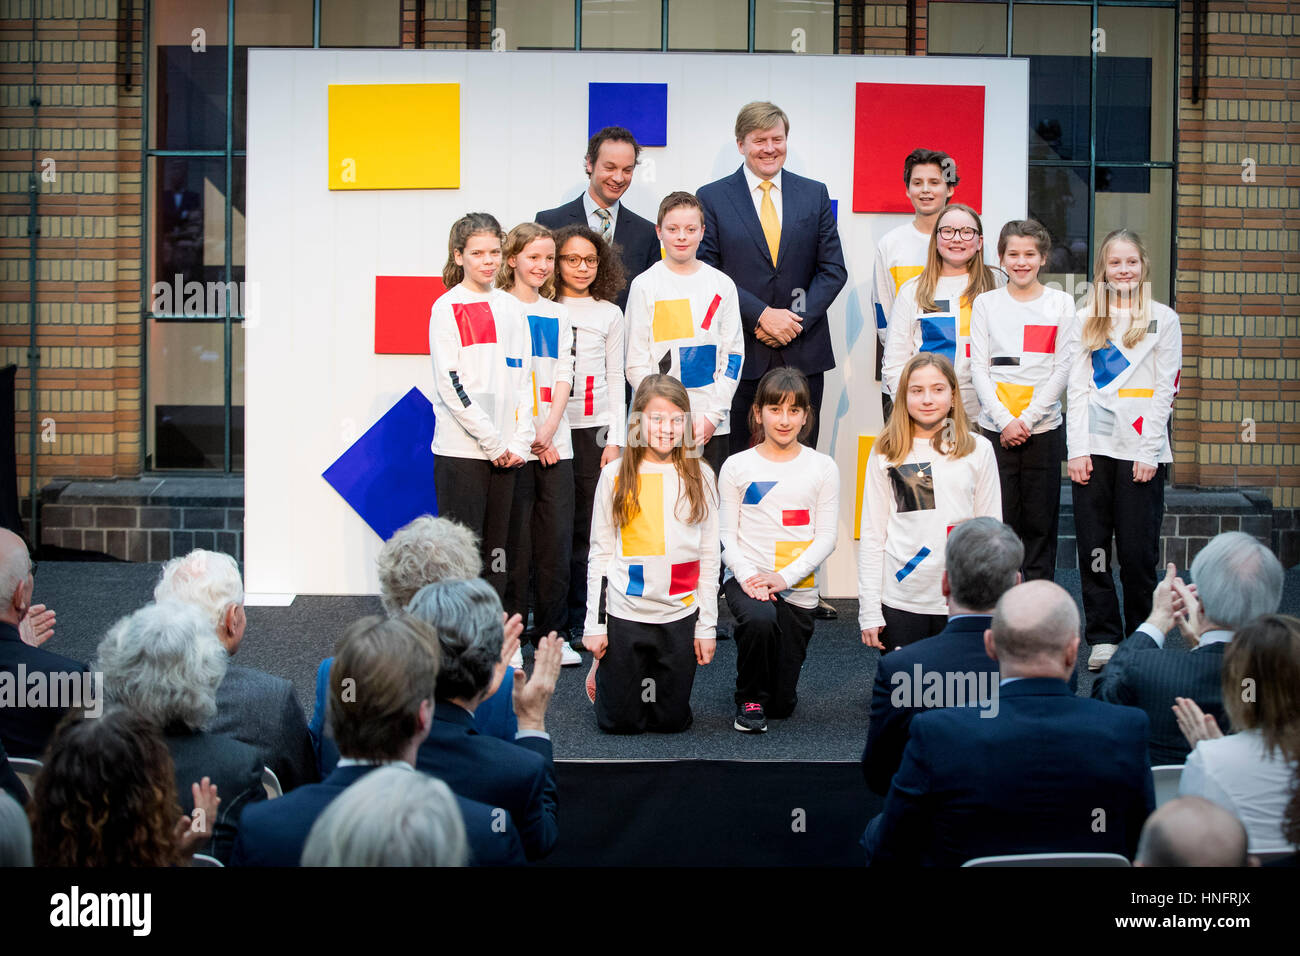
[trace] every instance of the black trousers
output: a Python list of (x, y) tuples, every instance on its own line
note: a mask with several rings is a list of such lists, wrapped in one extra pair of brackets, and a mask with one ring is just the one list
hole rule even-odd
[(885, 626), (879, 637), (888, 650), (906, 646), (920, 640), (937, 635), (947, 627), (947, 615), (929, 614), (922, 614), (894, 608), (882, 604), (882, 615), (885, 620)]
[(671, 733), (686, 731), (692, 724), (690, 700), (697, 664), (693, 649), (697, 611), (684, 618), (665, 624), (649, 624), (624, 620), (607, 614), (608, 648), (596, 672), (596, 715), (599, 728), (606, 733), (636, 734), (648, 731)]
[(567, 623), (570, 629), (582, 627), (586, 616), (587, 572), (590, 532), (594, 498), (601, 470), (600, 462), (604, 449), (597, 441), (598, 427), (572, 429), (571, 434), (574, 456), (572, 464), (574, 497), (573, 518), (567, 596), (568, 610)]
[(567, 641), (570, 559), (573, 539), (575, 490), (573, 460), (561, 460), (547, 467), (539, 461), (526, 462), (517, 475), (507, 551), (508, 564), (506, 594), (503, 603), (507, 614), (520, 613), (526, 622), (530, 603), (530, 581), (532, 585), (533, 628), (542, 636), (554, 631)]
[(766, 716), (776, 718), (790, 717), (797, 703), (796, 687), (815, 623), (814, 611), (785, 602), (779, 595), (775, 601), (758, 601), (748, 596), (735, 578), (730, 578), (723, 587), (726, 601), (737, 622), (735, 633), (737, 657), (736, 703), (756, 702), (763, 706)]
[[(750, 447), (751, 433), (749, 425), (753, 403), (757, 392), (758, 379), (741, 379), (733, 397), (730, 420), (731, 424), (729, 456), (746, 450)], [(809, 383), (813, 416), (809, 433), (801, 442), (808, 447), (815, 448), (819, 433), (824, 387), (824, 373), (807, 374)]]
[[(1166, 466), (1161, 463), (1151, 481), (1137, 484), (1132, 477), (1133, 462), (1095, 454), (1091, 456), (1093, 471), (1086, 486), (1071, 482), (1085, 621), (1085, 634), (1088, 644), (1119, 643), (1149, 615), (1158, 574)], [(1112, 542), (1117, 556), (1123, 595), (1123, 618), (1112, 570)]]
[(731, 454), (730, 439), (730, 434), (711, 438), (703, 448), (702, 460), (708, 463), (712, 469), (716, 478), (724, 461)]
[(504, 600), (508, 562), (509, 529), (515, 485), (518, 469), (499, 469), (486, 460), (435, 455), (435, 484), (439, 515), (463, 524), (479, 536), (483, 576)]
[(1022, 572), (1025, 580), (1053, 580), (1056, 563), (1060, 502), (1060, 466), (1065, 450), (1065, 428), (1064, 424), (1048, 432), (1031, 436), (1021, 445), (1006, 449), (1000, 444), (1000, 433), (985, 429), (983, 433), (993, 445), (999, 471), (1003, 519), (1019, 536), (1024, 544), (1025, 554)]

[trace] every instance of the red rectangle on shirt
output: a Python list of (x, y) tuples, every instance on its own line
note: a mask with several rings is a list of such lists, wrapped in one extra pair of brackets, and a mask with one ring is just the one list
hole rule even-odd
[(700, 570), (699, 560), (680, 564), (671, 565), (670, 595), (695, 590), (699, 582)]
[(798, 510), (783, 510), (782, 515), (782, 522), (783, 526), (798, 526), (810, 524), (810, 512), (806, 509), (800, 509)]
[(552, 401), (552, 389), (549, 387), (543, 386), (539, 388), (539, 397), (540, 401), (548, 403)]
[(704, 319), (701, 326), (702, 329), (707, 330), (710, 328), (712, 319), (720, 305), (722, 300), (720, 295), (715, 294), (711, 303), (708, 308)]
[(587, 376), (584, 400), (584, 416), (592, 416), (594, 413), (594, 376)]
[(460, 336), (462, 346), (496, 343), (497, 339), (494, 318), (490, 307), (486, 302), (453, 303), (453, 312)]
[(1030, 325), (1025, 325), (1024, 330), (1023, 351), (1027, 352), (1048, 353), (1054, 353), (1058, 326)]
[(402, 354), (429, 355), (429, 322), (432, 305), (446, 290), (441, 278), (422, 276), (375, 276), (375, 326), (374, 349), (376, 354)]

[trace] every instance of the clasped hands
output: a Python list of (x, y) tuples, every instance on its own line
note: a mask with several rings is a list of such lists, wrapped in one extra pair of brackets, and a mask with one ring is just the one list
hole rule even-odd
[(755, 326), (754, 333), (756, 339), (763, 344), (773, 348), (778, 348), (786, 345), (802, 332), (802, 318), (791, 310), (767, 307), (762, 312)]

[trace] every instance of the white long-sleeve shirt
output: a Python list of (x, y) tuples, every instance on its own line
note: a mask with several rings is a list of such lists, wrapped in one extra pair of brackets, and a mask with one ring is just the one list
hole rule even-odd
[(588, 297), (565, 297), (560, 301), (567, 307), (574, 332), (575, 351), (574, 384), (567, 408), (567, 417), (571, 428), (607, 428), (607, 444), (622, 446), (626, 442), (625, 405), (623, 392), (624, 370), (625, 326), (623, 313), (615, 303)]
[[(1112, 317), (1111, 332), (1106, 347), (1093, 352), (1081, 346), (1071, 369), (1068, 387), (1067, 430), (1068, 458), (1097, 454), (1152, 466), (1173, 461), (1166, 428), (1177, 389), (1182, 360), (1181, 326), (1178, 315), (1165, 305), (1152, 302), (1147, 332), (1133, 349), (1123, 346), (1122, 338), (1131, 321), (1127, 311), (1116, 310)], [(1081, 332), (1087, 313), (1081, 309), (1077, 316)]]
[(866, 466), (858, 561), (860, 629), (885, 625), (880, 605), (921, 614), (947, 614), (947, 603), (941, 592), (941, 576), (946, 566), (945, 547), (949, 530), (961, 521), (980, 516), (1002, 517), (999, 476), (992, 444), (981, 435), (974, 435), (976, 450), (961, 459), (937, 453), (928, 439), (915, 439), (912, 450), (898, 467), (874, 449)]
[[(964, 406), (972, 423), (978, 419), (980, 407), (970, 374), (970, 320), (972, 303), (963, 300), (962, 295), (969, 283), (969, 277), (965, 273), (955, 276), (941, 276), (936, 283), (934, 298), (938, 311), (921, 315), (916, 296), (920, 276), (909, 280), (899, 289), (890, 317), (882, 368), (882, 384), (886, 392), (896, 399), (902, 370), (906, 362), (921, 351), (943, 354), (953, 362)], [(1005, 276), (996, 269), (994, 275), (999, 287), (1005, 284)]]
[(437, 298), (431, 310), (429, 334), (435, 385), (433, 405), (436, 418), (432, 449), (434, 455), (493, 460), (509, 451), (526, 458), (534, 438), (531, 383), (532, 361), (528, 327), (515, 297), (498, 288), (485, 295), (470, 292), (462, 283)]
[(970, 373), (980, 405), (979, 426), (999, 433), (1018, 417), (1033, 434), (1046, 433), (1062, 424), (1061, 400), (1079, 344), (1075, 302), (1066, 292), (1045, 287), (1032, 302), (1017, 301), (1005, 287), (978, 295), (972, 308), (970, 334)]
[(1220, 738), (1200, 740), (1188, 756), (1179, 783), (1179, 796), (1201, 796), (1225, 808), (1239, 818), (1247, 830), (1249, 847), (1253, 850), (1283, 848), (1289, 846), (1282, 833), (1282, 825), (1290, 795), (1295, 765), (1287, 761), (1279, 751), (1268, 754), (1259, 728), (1252, 728)]
[(675, 274), (662, 259), (633, 280), (627, 302), (627, 378), (634, 391), (646, 376), (657, 372), (677, 377), (687, 389), (694, 414), (705, 416), (715, 425), (715, 435), (728, 435), (731, 401), (738, 384), (744, 352), (738, 297), (735, 283), (721, 271), (703, 263), (692, 275)]
[(771, 461), (755, 447), (726, 459), (719, 474), (719, 527), (727, 576), (744, 581), (759, 572), (777, 572), (790, 585), (780, 595), (791, 604), (810, 609), (817, 607), (819, 591), (814, 570), (833, 553), (837, 535), (839, 473), (832, 458), (803, 445), (798, 455), (789, 461)]
[(588, 571), (588, 603), (583, 635), (607, 634), (607, 626), (599, 612), (603, 578), (606, 612), (622, 620), (650, 623), (669, 623), (699, 611), (694, 633), (697, 639), (716, 639), (717, 583), (720, 565), (716, 484), (710, 469), (702, 467), (708, 506), (703, 523), (687, 524), (690, 508), (674, 465), (643, 461), (639, 471), (638, 514), (625, 528), (615, 526), (611, 506), (621, 461), (617, 459), (602, 469), (593, 504)]
[(879, 341), (882, 349), (886, 341), (888, 322), (898, 291), (907, 280), (920, 275), (927, 261), (930, 233), (918, 231), (912, 222), (907, 222), (887, 232), (877, 245), (873, 273), (872, 302)]
[[(535, 433), (547, 420), (552, 410), (552, 394), (561, 384), (574, 385), (575, 341), (568, 310), (563, 304), (540, 297), (535, 303), (520, 303), (529, 331), (532, 361), (530, 391), (532, 395), (532, 413)], [(572, 459), (573, 452), (566, 404), (566, 414), (561, 416), (552, 441), (561, 459)], [(525, 459), (534, 462), (538, 457), (530, 452)]]

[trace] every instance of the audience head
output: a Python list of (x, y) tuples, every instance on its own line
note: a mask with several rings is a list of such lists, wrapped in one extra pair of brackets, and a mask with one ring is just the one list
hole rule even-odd
[(100, 643), (97, 652), (98, 664), (104, 675), (105, 693), (110, 701), (126, 705), (166, 729), (178, 726), (195, 732), (217, 714), (216, 691), (226, 672), (229, 658), (213, 631), (210, 620), (194, 606), (174, 600), (151, 604), (119, 620)]
[(403, 611), (418, 590), (428, 584), (449, 579), (468, 579), (478, 577), (482, 568), (478, 539), (472, 530), (450, 519), (425, 515), (412, 521), (395, 532), (382, 546), (377, 561), (382, 604), (389, 615)]
[(33, 586), (31, 557), (27, 545), (20, 536), (6, 529), (0, 529), (0, 619), (16, 626), (26, 614), (31, 602)]
[(1279, 749), (1287, 761), (1300, 761), (1300, 619), (1288, 615), (1266, 614), (1242, 626), (1225, 649), (1222, 672), (1222, 697), (1233, 731), (1258, 729), (1270, 754)]
[(0, 868), (15, 867), (29, 867), (33, 865), (31, 828), (25, 810), (14, 798), (4, 791), (0, 791)]
[(1020, 570), (1024, 557), (1024, 548), (1020, 538), (1008, 525), (992, 517), (983, 516), (960, 522), (948, 536), (945, 550), (944, 593), (948, 598), (950, 615), (969, 612), (990, 613), (1002, 595), (1020, 582)]
[(182, 557), (173, 558), (163, 565), (159, 581), (154, 590), (155, 602), (173, 600), (195, 606), (209, 617), (218, 637), (228, 654), (235, 655), (246, 630), (243, 585), (238, 567), (233, 557), (223, 553), (197, 549)]
[(182, 814), (176, 797), (173, 762), (158, 727), (143, 714), (116, 706), (95, 719), (74, 712), (63, 720), (53, 734), (42, 771), (37, 776), (31, 807), (33, 857), (37, 865), (69, 867), (166, 866), (180, 862), (173, 829)]
[(1001, 677), (1047, 677), (1068, 680), (1074, 669), (1078, 650), (1080, 625), (1078, 610), (1072, 597), (1060, 586), (1045, 580), (1036, 580), (1012, 587), (998, 600), (992, 616), (991, 629), (985, 632), (985, 646), (988, 654), (998, 660)]
[(437, 700), (475, 702), (491, 688), (504, 640), (501, 602), (495, 590), (481, 578), (444, 581), (426, 585), (413, 598), (407, 610), (412, 615), (436, 628), (441, 654), (441, 667), (437, 675)]
[(1143, 826), (1134, 865), (1148, 867), (1242, 867), (1258, 862), (1249, 857), (1247, 831), (1239, 819), (1222, 807), (1200, 796), (1184, 796), (1173, 799), (1156, 809)]
[(1281, 602), (1284, 572), (1279, 559), (1254, 537), (1239, 531), (1221, 533), (1209, 541), (1192, 562), (1190, 571), (1207, 620), (1218, 628), (1235, 631), (1256, 617), (1277, 612)]
[(342, 756), (360, 759), (409, 761), (430, 728), (439, 668), (439, 651), (436, 631), (425, 622), (403, 613), (389, 618), (369, 616), (350, 625), (338, 645), (330, 672), (327, 711), (328, 726)]
[(375, 769), (344, 790), (318, 817), (307, 838), (301, 860), (302, 866), (396, 867), (464, 866), (468, 858), (467, 840), (462, 816), (452, 791), (441, 780), (407, 768), (392, 766)]

